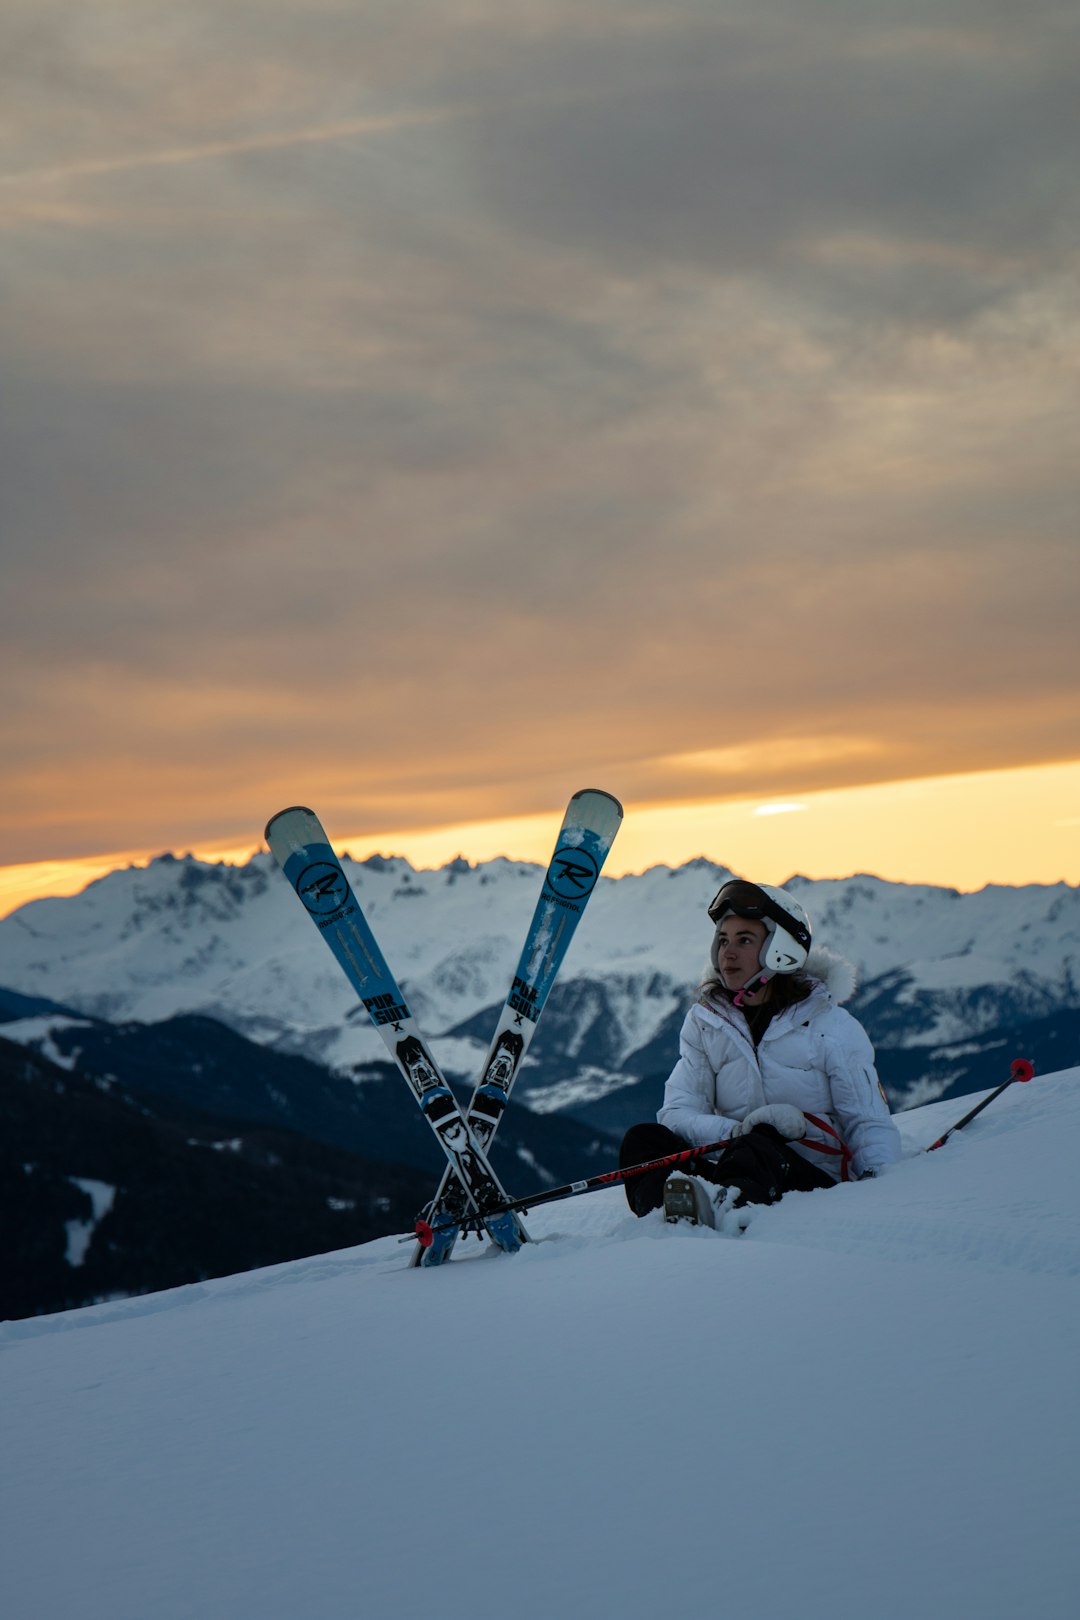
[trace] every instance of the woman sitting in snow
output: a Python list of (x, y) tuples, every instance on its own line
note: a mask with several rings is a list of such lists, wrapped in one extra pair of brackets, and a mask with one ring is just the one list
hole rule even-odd
[(669, 1220), (684, 1217), (713, 1226), (722, 1211), (752, 1203), (773, 1203), (790, 1189), (804, 1191), (833, 1185), (837, 1180), (871, 1175), (900, 1157), (900, 1140), (874, 1067), (874, 1050), (860, 1023), (839, 1005), (854, 990), (854, 974), (846, 962), (820, 949), (810, 957), (811, 931), (805, 911), (785, 890), (732, 879), (722, 887), (708, 910), (716, 930), (711, 951), (712, 973), (685, 1019), (680, 1036), (680, 1057), (667, 1083), (657, 1123), (633, 1126), (623, 1139), (619, 1165), (626, 1167), (727, 1138), (730, 1144), (715, 1157), (690, 1160), (691, 1174), (661, 1168), (625, 1182), (629, 1205), (639, 1217), (662, 1205)]

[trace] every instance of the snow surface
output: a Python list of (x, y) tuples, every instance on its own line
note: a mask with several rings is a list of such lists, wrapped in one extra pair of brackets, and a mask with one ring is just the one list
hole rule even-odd
[(76, 1029), (92, 1027), (85, 1021), (58, 1014), (39, 1014), (31, 1017), (6, 1022), (1, 1026), (4, 1038), (36, 1049), (55, 1066), (74, 1072), (78, 1061), (79, 1049), (74, 1047), (70, 1052), (66, 1052), (57, 1045), (55, 1037), (57, 1033)]
[(442, 1272), (408, 1271), (409, 1246), (390, 1239), (314, 1259), (0, 1328), (3, 1481), (0, 1508), (0, 1582), (5, 1620), (448, 1620), (655, 1619), (668, 1615), (859, 1620), (1071, 1620), (1080, 1607), (1078, 1331), (1080, 1324), (1080, 1069), (1014, 1086), (938, 1153), (918, 1153), (964, 1110), (943, 1102), (899, 1118), (909, 1157), (878, 1180), (797, 1196), (754, 1214), (743, 1238), (630, 1216), (619, 1188), (534, 1211), (528, 1221), (535, 1243), (509, 1258), (470, 1242)]
[(72, 1183), (90, 1197), (94, 1217), (88, 1221), (72, 1220), (65, 1223), (66, 1233), (66, 1258), (69, 1265), (77, 1267), (83, 1264), (97, 1226), (112, 1207), (115, 1200), (116, 1187), (98, 1180), (72, 1177)]

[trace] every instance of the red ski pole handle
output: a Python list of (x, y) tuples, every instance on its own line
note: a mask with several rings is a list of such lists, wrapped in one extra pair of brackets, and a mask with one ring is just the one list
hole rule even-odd
[(1009, 1077), (925, 1150), (929, 1152), (941, 1147), (953, 1134), (964, 1127), (1015, 1082), (1027, 1082), (1033, 1078), (1035, 1071), (1032, 1063), (1025, 1059), (1016, 1059), (1012, 1062)]

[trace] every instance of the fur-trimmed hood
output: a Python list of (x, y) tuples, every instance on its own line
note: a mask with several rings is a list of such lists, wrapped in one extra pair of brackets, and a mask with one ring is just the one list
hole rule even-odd
[(842, 1004), (851, 999), (857, 987), (857, 974), (853, 965), (838, 954), (823, 946), (813, 946), (803, 970), (807, 977), (823, 982), (835, 1003)]

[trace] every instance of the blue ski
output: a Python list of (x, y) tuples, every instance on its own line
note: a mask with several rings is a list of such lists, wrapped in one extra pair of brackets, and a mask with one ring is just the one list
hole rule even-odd
[(466, 1217), (481, 1222), (496, 1244), (512, 1253), (528, 1238), (519, 1216), (495, 1207), (509, 1202), (479, 1140), (475, 1137), (425, 1042), (354, 895), (338, 859), (315, 813), (304, 807), (290, 807), (271, 818), (264, 833), (269, 848), (361, 1000), (447, 1156), (448, 1170), (462, 1189)]
[[(497, 1131), (512, 1088), (558, 972), (621, 823), (623, 812), (620, 802), (605, 791), (591, 789), (578, 791), (570, 800), (511, 986), (466, 1115), (467, 1127), (485, 1150)], [(454, 1248), (460, 1228), (452, 1223), (456, 1215), (464, 1225), (470, 1217), (465, 1190), (447, 1169), (435, 1197), (416, 1226), (421, 1239), (409, 1264), (435, 1266), (446, 1260)]]

